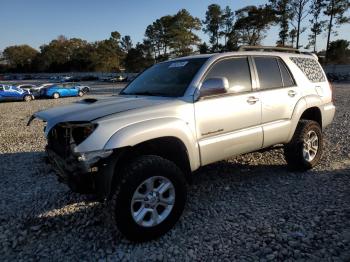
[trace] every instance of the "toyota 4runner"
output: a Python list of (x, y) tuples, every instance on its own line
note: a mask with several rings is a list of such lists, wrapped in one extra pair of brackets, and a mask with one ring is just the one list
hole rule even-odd
[(332, 100), (332, 90), (320, 65), (314, 55), (293, 49), (258, 47), (243, 47), (240, 51), (216, 54), (199, 55), (175, 59), (154, 65), (145, 71), (123, 89), (118, 96), (98, 99), (88, 98), (69, 105), (38, 112), (33, 115), (28, 124), (36, 117), (46, 122), (45, 133), (48, 141), (46, 149), (50, 161), (57, 171), (60, 180), (66, 183), (75, 192), (96, 194), (100, 199), (109, 202), (114, 225), (130, 240), (141, 241), (156, 238), (171, 229), (182, 214), (186, 199), (186, 185), (192, 172), (203, 166), (233, 156), (271, 147), (277, 144), (283, 144), (286, 161), (291, 169), (306, 170), (315, 166), (320, 160), (323, 147), (323, 130), (333, 120), (335, 109)]

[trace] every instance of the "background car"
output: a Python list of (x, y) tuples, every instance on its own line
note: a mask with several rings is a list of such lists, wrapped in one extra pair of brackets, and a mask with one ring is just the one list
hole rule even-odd
[(56, 99), (61, 97), (65, 97), (80, 96), (80, 97), (84, 95), (84, 93), (78, 86), (74, 86), (59, 84), (55, 84), (48, 87), (45, 87), (40, 90), (40, 96), (44, 97), (48, 97)]
[(31, 90), (37, 87), (36, 85), (32, 84), (20, 84), (15, 86), (18, 88), (22, 88), (20, 89), (31, 92)]
[(4, 85), (0, 85), (0, 101), (24, 101), (28, 102), (35, 98), (34, 97), (29, 91), (13, 86), (5, 85)]
[(76, 88), (84, 92), (85, 93), (89, 92), (90, 91), (90, 87), (86, 85), (83, 85), (75, 83), (63, 83), (59, 85), (61, 85), (61, 86), (69, 88)]
[[(35, 97), (40, 97), (40, 93), (41, 89), (51, 87), (49, 86), (57, 85), (54, 83), (43, 83), (45, 84), (33, 85), (32, 85), (31, 89), (30, 87), (28, 91)], [(21, 87), (22, 89), (24, 88), (22, 87)]]

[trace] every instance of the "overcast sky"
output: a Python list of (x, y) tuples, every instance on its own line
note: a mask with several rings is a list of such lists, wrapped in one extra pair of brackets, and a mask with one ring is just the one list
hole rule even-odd
[[(144, 38), (144, 32), (146, 27), (159, 17), (170, 14), (174, 14), (180, 9), (185, 8), (193, 15), (203, 20), (208, 5), (214, 3), (220, 4), (223, 8), (227, 5), (236, 10), (247, 5), (256, 5), (263, 4), (267, 1), (259, 0), (246, 1), (242, 0), (231, 1), (223, 0), (216, 1), (198, 0), (146, 0), (148, 1), (136, 0), (119, 1), (117, 0), (69, 0), (1, 0), (0, 31), (0, 51), (6, 47), (11, 45), (28, 44), (37, 49), (41, 45), (47, 43), (59, 35), (64, 35), (70, 38), (75, 37), (84, 39), (90, 41), (94, 41), (109, 38), (111, 31), (118, 31), (123, 35), (130, 35), (134, 44)], [(263, 42), (264, 45), (274, 45), (278, 37), (278, 28), (273, 27), (269, 30), (266, 37)], [(350, 40), (350, 25), (348, 24), (340, 28), (338, 36), (333, 37), (332, 40), (340, 38)], [(321, 37), (318, 45), (319, 49), (325, 47), (326, 40), (324, 33)], [(301, 44), (306, 46), (308, 31), (301, 36)], [(204, 40), (208, 39), (202, 31), (197, 34)], [(310, 27), (307, 18), (304, 26)]]

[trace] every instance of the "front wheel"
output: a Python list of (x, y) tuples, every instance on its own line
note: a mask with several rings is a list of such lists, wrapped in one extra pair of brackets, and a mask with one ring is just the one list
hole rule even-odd
[(56, 92), (51, 96), (55, 99), (58, 99), (60, 96), (60, 94)]
[(32, 100), (32, 96), (30, 95), (25, 95), (23, 99), (25, 102), (28, 102)]
[(323, 140), (322, 131), (320, 126), (317, 122), (309, 120), (300, 120), (298, 125), (291, 141), (289, 144), (285, 145), (284, 152), (285, 158), (289, 167), (294, 170), (299, 170), (304, 171), (312, 168), (318, 164), (321, 158), (323, 149)]
[(121, 174), (121, 180), (114, 193), (110, 202), (111, 212), (113, 221), (121, 233), (130, 240), (135, 241), (147, 241), (158, 237), (164, 234), (172, 228), (181, 216), (185, 205), (187, 191), (184, 176), (180, 169), (173, 163), (158, 156), (146, 155), (136, 159), (126, 166)]

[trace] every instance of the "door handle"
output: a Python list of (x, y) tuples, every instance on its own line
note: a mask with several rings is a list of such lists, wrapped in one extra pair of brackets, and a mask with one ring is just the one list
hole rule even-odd
[(289, 90), (288, 93), (288, 94), (290, 97), (294, 97), (297, 93), (293, 90)]
[(259, 98), (253, 97), (254, 96), (250, 97), (247, 99), (248, 104), (249, 103), (250, 104), (255, 104), (258, 100), (259, 102)]

